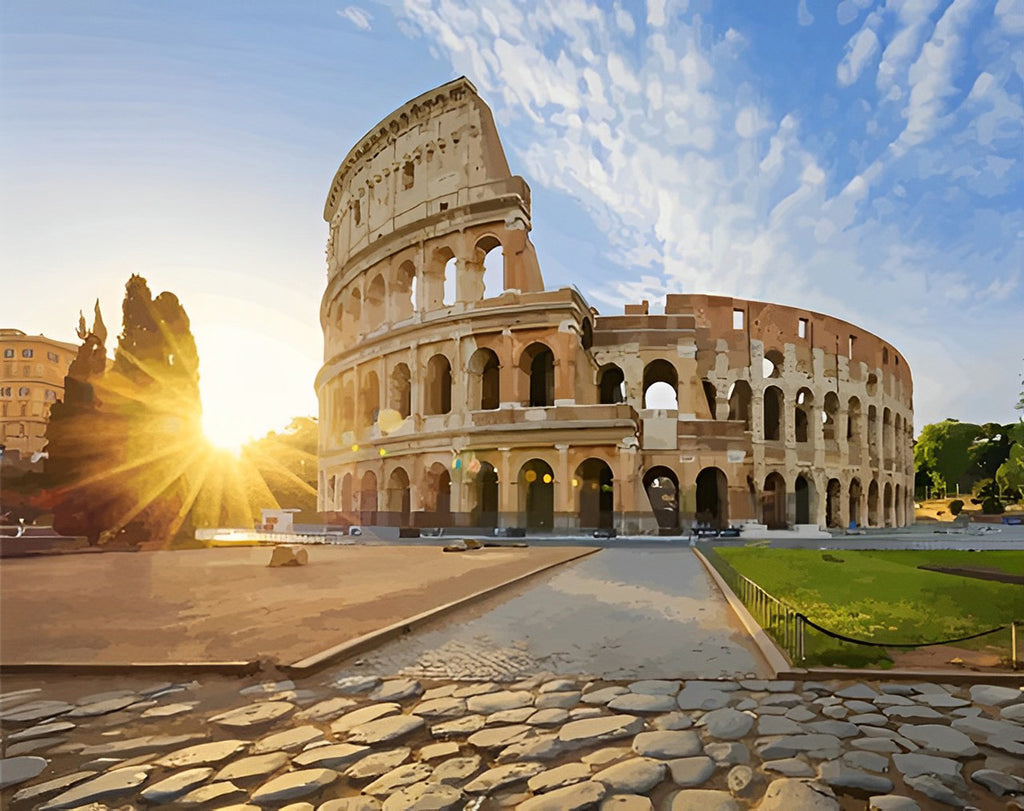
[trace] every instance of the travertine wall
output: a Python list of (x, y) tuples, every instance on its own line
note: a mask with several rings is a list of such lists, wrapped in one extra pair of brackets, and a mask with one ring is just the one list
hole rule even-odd
[[(623, 531), (669, 530), (699, 521), (720, 525), (754, 520), (771, 525), (903, 525), (912, 515), (912, 389), (909, 367), (892, 346), (852, 325), (829, 316), (771, 304), (708, 296), (668, 296), (664, 315), (649, 315), (646, 303), (628, 306), (622, 316), (599, 316), (574, 288), (546, 291), (531, 242), (529, 187), (510, 173), (490, 112), (467, 80), (460, 78), (409, 102), (373, 129), (345, 158), (332, 184), (324, 214), (330, 225), (327, 286), (320, 309), (326, 354), (316, 384), (320, 407), (320, 509), (346, 522), (409, 525), (516, 525), (551, 530), (614, 525)], [(670, 401), (653, 402), (659, 387)], [(765, 377), (762, 359), (775, 361)]]

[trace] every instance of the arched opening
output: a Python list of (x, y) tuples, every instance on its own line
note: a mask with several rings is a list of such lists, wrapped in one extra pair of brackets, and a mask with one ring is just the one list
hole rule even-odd
[(897, 413), (894, 418), (893, 425), (893, 437), (892, 460), (895, 471), (902, 471), (903, 467), (903, 424), (901, 415)]
[(378, 496), (377, 489), (377, 480), (375, 474), (371, 471), (366, 471), (361, 479), (359, 498), (359, 520), (361, 524), (370, 525), (377, 523)]
[(841, 517), (841, 501), (842, 489), (841, 482), (837, 479), (833, 478), (828, 480), (826, 491), (826, 524), (828, 528), (842, 528)]
[(451, 410), (452, 384), (451, 367), (447, 357), (439, 354), (431, 357), (427, 365), (425, 409), (427, 414), (448, 414)]
[(579, 524), (581, 528), (612, 528), (614, 524), (614, 496), (613, 473), (608, 464), (601, 459), (586, 459), (577, 469), (572, 484), (578, 492), (578, 504)]
[(349, 305), (345, 308), (349, 320), (350, 332), (354, 335), (362, 332), (362, 296), (361, 292), (357, 287), (353, 287), (349, 299)]
[(851, 480), (849, 491), (849, 515), (851, 526), (861, 526), (863, 519), (861, 512), (861, 504), (863, 492), (859, 479), (855, 478)]
[(390, 409), (396, 412), (403, 420), (411, 415), (411, 375), (408, 365), (404, 363), (398, 363), (392, 370), (389, 382), (389, 391), (388, 404)]
[(794, 422), (795, 442), (800, 443), (808, 443), (811, 439), (810, 427), (813, 399), (813, 395), (809, 389), (801, 388), (797, 394), (794, 410)]
[(440, 462), (436, 462), (426, 471), (424, 479), (425, 486), (424, 499), (426, 511), (433, 514), (433, 523), (438, 526), (448, 526), (451, 522), (451, 477), (449, 471)]
[(763, 399), (763, 420), (764, 440), (769, 441), (777, 441), (781, 439), (782, 428), (783, 396), (782, 391), (777, 387), (771, 386), (765, 389)]
[(762, 377), (765, 379), (781, 377), (784, 360), (783, 354), (777, 350), (772, 349), (765, 353), (762, 362)]
[(552, 468), (541, 459), (530, 459), (520, 470), (518, 483), (520, 494), (520, 510), (524, 517), (527, 529), (549, 531), (553, 529), (554, 507), (554, 477)]
[(554, 405), (554, 390), (555, 386), (554, 371), (554, 354), (545, 344), (535, 343), (527, 347), (521, 356), (520, 369), (528, 378), (528, 397), (525, 404), (534, 407), (548, 407)]
[(770, 529), (785, 529), (787, 525), (786, 516), (786, 484), (784, 478), (778, 472), (773, 472), (766, 477), (762, 495), (762, 522)]
[(728, 527), (729, 520), (728, 501), (728, 481), (725, 473), (715, 466), (701, 470), (696, 479), (696, 511), (695, 520), (700, 524), (723, 530)]
[(593, 344), (593, 329), (590, 319), (584, 318), (581, 324), (581, 345), (584, 350), (590, 350)]
[(893, 434), (892, 413), (889, 407), (885, 407), (883, 411), (882, 424), (882, 462), (883, 466), (889, 466), (893, 460)]
[(367, 321), (372, 331), (387, 322), (386, 311), (386, 288), (383, 276), (378, 273), (372, 280), (366, 290), (365, 309)]
[(391, 286), (391, 304), (394, 321), (400, 321), (410, 317), (415, 313), (417, 306), (414, 295), (415, 291), (416, 272), (414, 264), (408, 260), (400, 264), (395, 274), (394, 280)]
[(337, 476), (331, 474), (327, 479), (325, 498), (324, 509), (328, 511), (336, 509), (337, 487)]
[(868, 418), (867, 422), (869, 458), (872, 467), (877, 467), (879, 463), (878, 422), (877, 407), (871, 404), (868, 409)]
[(795, 524), (813, 524), (814, 508), (814, 486), (812, 481), (802, 474), (797, 476), (794, 485), (795, 507)]
[(889, 527), (894, 526), (895, 521), (892, 483), (886, 482), (883, 489), (883, 518), (884, 526)]
[(678, 410), (678, 374), (674, 366), (665, 359), (656, 359), (645, 367), (643, 375), (643, 405), (644, 409)]
[(458, 263), (456, 258), (453, 256), (446, 261), (442, 271), (443, 276), (442, 291), (442, 302), (443, 306), (451, 306), (457, 301), (457, 277)]
[(870, 373), (866, 383), (866, 391), (869, 397), (873, 397), (876, 395), (878, 386), (878, 379), (876, 373)]
[(409, 478), (404, 469), (400, 467), (391, 472), (386, 489), (385, 507), (387, 514), (386, 524), (393, 526), (408, 526), (410, 517), (410, 485)]
[(876, 480), (872, 480), (869, 485), (868, 492), (868, 522), (869, 526), (876, 527), (880, 526), (879, 505), (879, 488)]
[(470, 405), (471, 409), (492, 410), (500, 407), (500, 366), (497, 354), (493, 350), (486, 348), (476, 349), (471, 357), (468, 365), (469, 375), (469, 393)]
[(355, 387), (352, 380), (350, 379), (344, 382), (342, 391), (341, 414), (341, 429), (342, 435), (346, 432), (354, 431), (357, 427), (356, 416), (356, 404)]
[(498, 526), (499, 485), (498, 475), (495, 469), (490, 463), (481, 462), (479, 469), (475, 475), (476, 504), (472, 516), (472, 523), (477, 526), (490, 527)]
[(847, 440), (851, 449), (855, 447), (859, 447), (862, 441), (862, 414), (860, 400), (856, 397), (851, 397), (848, 404)]
[[(454, 252), (448, 246), (442, 246), (433, 250), (422, 276), (423, 289), (419, 291), (417, 283), (417, 296), (419, 300), (419, 307), (428, 312), (444, 306), (448, 298), (447, 285), (447, 277), (451, 276), (452, 294), (450, 299), (454, 301)], [(450, 273), (447, 266), (452, 265)]]
[(905, 516), (905, 506), (903, 499), (903, 494), (901, 484), (896, 484), (895, 489), (895, 510), (896, 526), (901, 527), (907, 524)]
[(729, 401), (729, 420), (743, 421), (747, 432), (751, 430), (752, 398), (752, 393), (750, 385), (746, 381), (740, 380), (731, 385), (728, 397)]
[(370, 371), (363, 377), (363, 386), (360, 398), (361, 417), (360, 426), (365, 428), (373, 426), (378, 418), (380, 406), (380, 388), (379, 379), (376, 372)]
[(601, 404), (614, 404), (626, 402), (626, 389), (623, 371), (616, 365), (612, 364), (605, 367), (599, 372), (599, 396)]
[(838, 395), (834, 392), (829, 392), (825, 395), (822, 416), (823, 439), (827, 442), (834, 442), (837, 438), (836, 429), (839, 407)]
[(716, 419), (717, 397), (717, 390), (714, 384), (707, 380), (702, 380), (702, 387), (709, 412), (709, 416), (712, 420)]
[(340, 507), (343, 512), (347, 513), (351, 513), (353, 509), (353, 478), (350, 473), (346, 473), (342, 480), (341, 489), (341, 502)]
[(661, 534), (673, 534), (679, 531), (679, 513), (678, 480), (675, 473), (669, 468), (658, 466), (652, 468), (645, 473), (643, 483)]
[(504, 291), (504, 257), (501, 243), (494, 235), (488, 235), (479, 240), (475, 246), (477, 260), (482, 270), (482, 285), (481, 298), (491, 298), (501, 295)]

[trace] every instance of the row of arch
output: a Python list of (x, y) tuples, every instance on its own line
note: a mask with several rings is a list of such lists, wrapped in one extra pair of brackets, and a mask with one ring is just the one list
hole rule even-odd
[[(327, 483), (328, 508), (358, 516), (360, 523), (405, 526), (412, 520), (413, 492), (408, 472), (400, 466), (391, 470), (382, 489), (378, 489), (378, 476), (372, 471), (365, 471), (358, 479), (351, 473), (330, 476)], [(577, 466), (571, 482), (580, 528), (612, 528), (614, 521), (614, 474), (605, 460), (589, 457)], [(542, 531), (554, 529), (555, 493), (555, 473), (548, 461), (532, 457), (521, 466), (516, 477), (519, 523), (529, 529)], [(490, 462), (478, 461), (467, 474), (471, 477), (469, 492), (472, 503), (467, 511), (472, 526), (489, 527), (499, 526), (499, 474)], [(425, 520), (430, 524), (447, 525), (451, 516), (451, 474), (442, 464), (436, 463), (425, 472), (423, 484), (417, 491)]]
[[(866, 491), (858, 477), (854, 477), (844, 486), (840, 479), (832, 477), (826, 480), (823, 505), (813, 476), (801, 473), (793, 477), (791, 490), (782, 472), (769, 472), (759, 487), (748, 476), (745, 483), (748, 497), (760, 522), (770, 529), (783, 529), (795, 524), (817, 524), (823, 507), (825, 524), (830, 528), (842, 528), (852, 523), (858, 526), (893, 527), (907, 525), (907, 493), (901, 484), (887, 481), (880, 485), (876, 479), (870, 479)], [(695, 522), (717, 528), (729, 526), (729, 484), (725, 473), (716, 466), (701, 469), (695, 480)], [(680, 527), (679, 478), (671, 468), (656, 465), (644, 473), (643, 484), (660, 529), (671, 531)]]
[[(422, 369), (412, 370), (406, 362), (395, 363), (388, 374), (386, 391), (382, 393), (380, 378), (375, 370), (367, 370), (358, 377), (358, 399), (355, 380), (342, 381), (338, 395), (331, 398), (333, 435), (337, 440), (344, 431), (365, 428), (378, 424), (387, 433), (413, 413), (413, 392), (418, 389), (418, 411), (426, 415), (440, 415), (452, 412), (454, 379), (451, 362), (445, 354), (437, 353), (430, 357)], [(555, 405), (555, 364), (553, 351), (543, 342), (533, 342), (520, 353), (517, 366), (519, 373), (518, 392), (506, 393), (502, 391), (499, 357), (493, 349), (479, 348), (470, 357), (466, 365), (464, 382), (470, 410), (492, 410), (500, 407), (503, 395), (517, 398), (521, 405), (532, 407), (547, 407)]]
[(412, 317), (415, 313), (435, 310), (461, 302), (470, 302), (499, 295), (505, 290), (503, 248), (500, 238), (491, 233), (478, 239), (467, 257), (458, 257), (449, 245), (434, 247), (420, 268), (410, 259), (396, 263), (370, 276), (356, 278), (340, 292), (328, 312), (328, 319), (335, 328), (348, 335), (370, 332), (383, 325), (403, 321)]

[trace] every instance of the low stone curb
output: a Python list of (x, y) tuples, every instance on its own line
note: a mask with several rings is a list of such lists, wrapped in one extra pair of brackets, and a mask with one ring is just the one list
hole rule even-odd
[(692, 548), (692, 552), (701, 562), (725, 599), (745, 628), (773, 673), (773, 678), (781, 678), (780, 674), (790, 675), (795, 672), (792, 666), (770, 637), (757, 622), (717, 571), (697, 548)]
[(261, 670), (260, 661), (222, 661), (220, 662), (143, 662), (121, 663), (0, 663), (0, 674), (8, 675), (21, 674), (71, 674), (84, 676), (95, 675), (122, 675), (129, 672), (142, 673), (161, 673), (185, 675), (196, 673), (205, 673), (242, 676), (255, 674)]
[(292, 664), (280, 666), (283, 672), (297, 676), (307, 675), (316, 669), (343, 658), (360, 653), (392, 639), (408, 633), (427, 622), (455, 610), (469, 605), (551, 569), (580, 559), (600, 551), (601, 547), (586, 548), (578, 554), (564, 560), (548, 564), (496, 585), (434, 608), (326, 649)]

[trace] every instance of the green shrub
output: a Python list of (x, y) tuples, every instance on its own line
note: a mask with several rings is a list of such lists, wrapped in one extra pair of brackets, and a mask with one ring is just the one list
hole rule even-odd
[(989, 496), (982, 501), (982, 511), (986, 514), (1001, 514), (1005, 512), (1005, 508), (1000, 498), (996, 496)]
[(949, 505), (949, 510), (952, 515), (955, 516), (959, 515), (962, 510), (964, 506), (964, 501), (959, 499), (952, 501)]

